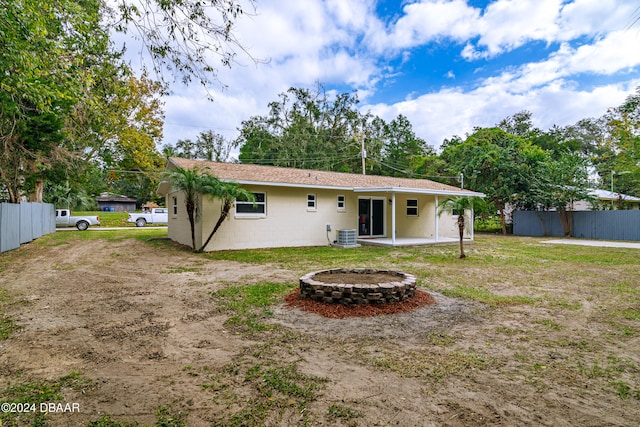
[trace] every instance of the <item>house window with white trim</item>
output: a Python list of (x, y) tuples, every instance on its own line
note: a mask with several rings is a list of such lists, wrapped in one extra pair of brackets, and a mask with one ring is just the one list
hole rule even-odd
[(177, 216), (178, 212), (178, 203), (177, 198), (178, 197), (174, 196), (172, 198), (172, 204), (173, 216)]
[(307, 211), (315, 211), (317, 208), (316, 194), (308, 194), (307, 197)]
[(253, 193), (255, 200), (254, 202), (236, 200), (235, 205), (235, 215), (239, 217), (266, 216), (266, 193), (262, 192)]
[(406, 211), (406, 215), (409, 216), (418, 216), (418, 200), (416, 199), (407, 199), (406, 203), (407, 203)]
[(337, 211), (340, 212), (345, 212), (346, 210), (346, 197), (343, 195), (338, 195), (337, 198)]

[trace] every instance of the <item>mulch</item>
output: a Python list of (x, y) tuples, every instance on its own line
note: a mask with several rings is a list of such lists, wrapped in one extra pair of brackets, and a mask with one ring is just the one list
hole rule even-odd
[(436, 304), (435, 299), (428, 293), (417, 289), (414, 296), (405, 300), (395, 303), (372, 304), (352, 305), (336, 304), (326, 303), (300, 297), (299, 289), (297, 289), (285, 297), (286, 306), (314, 313), (329, 318), (336, 318), (340, 319), (354, 317), (370, 317), (383, 315), (403, 313), (415, 310), (431, 304)]

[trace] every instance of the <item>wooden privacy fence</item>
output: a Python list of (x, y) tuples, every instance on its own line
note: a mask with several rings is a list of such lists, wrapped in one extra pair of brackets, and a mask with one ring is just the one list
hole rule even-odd
[(21, 244), (29, 242), (43, 235), (55, 232), (55, 209), (53, 204), (43, 203), (22, 203), (18, 204), (0, 203), (0, 253), (18, 248)]
[[(627, 240), (640, 241), (640, 210), (612, 210), (608, 211), (573, 211), (573, 231), (571, 237), (591, 239), (616, 240)], [(513, 211), (513, 234), (524, 236), (551, 236), (555, 237), (564, 235), (558, 212), (534, 211)]]

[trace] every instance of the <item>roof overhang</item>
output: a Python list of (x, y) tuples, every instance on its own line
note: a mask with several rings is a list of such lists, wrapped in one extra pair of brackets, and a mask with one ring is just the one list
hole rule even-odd
[[(228, 182), (232, 182), (242, 185), (278, 187), (320, 189), (351, 191), (358, 193), (394, 193), (411, 194), (434, 195), (467, 197), (468, 196), (485, 197), (485, 194), (468, 190), (451, 191), (443, 190), (426, 189), (402, 187), (362, 187), (340, 186), (331, 186), (323, 185), (287, 183), (262, 181), (239, 180), (221, 179), (221, 181)], [(168, 182), (164, 181), (159, 183), (157, 192), (161, 195), (165, 195), (171, 192), (173, 186)]]
[(158, 185), (157, 194), (164, 196), (170, 193), (172, 189), (172, 185), (170, 182), (166, 181), (161, 181)]
[(468, 190), (451, 191), (443, 190), (424, 189), (403, 187), (357, 187), (352, 190), (357, 193), (378, 193), (382, 192), (391, 193), (416, 194), (432, 195), (455, 196), (465, 197), (470, 196), (485, 197), (485, 194)]

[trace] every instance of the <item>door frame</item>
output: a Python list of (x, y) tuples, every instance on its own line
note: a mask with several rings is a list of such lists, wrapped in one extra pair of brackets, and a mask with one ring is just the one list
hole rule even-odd
[[(386, 204), (387, 198), (379, 196), (358, 196), (358, 237), (367, 238), (377, 238), (386, 237), (387, 223)], [(373, 211), (373, 201), (375, 200), (382, 201), (382, 224), (383, 234), (379, 234), (377, 235), (371, 234), (373, 231), (373, 217), (371, 214)], [(369, 200), (369, 219), (368, 223), (370, 234), (364, 234), (364, 235), (360, 233), (360, 200)]]

